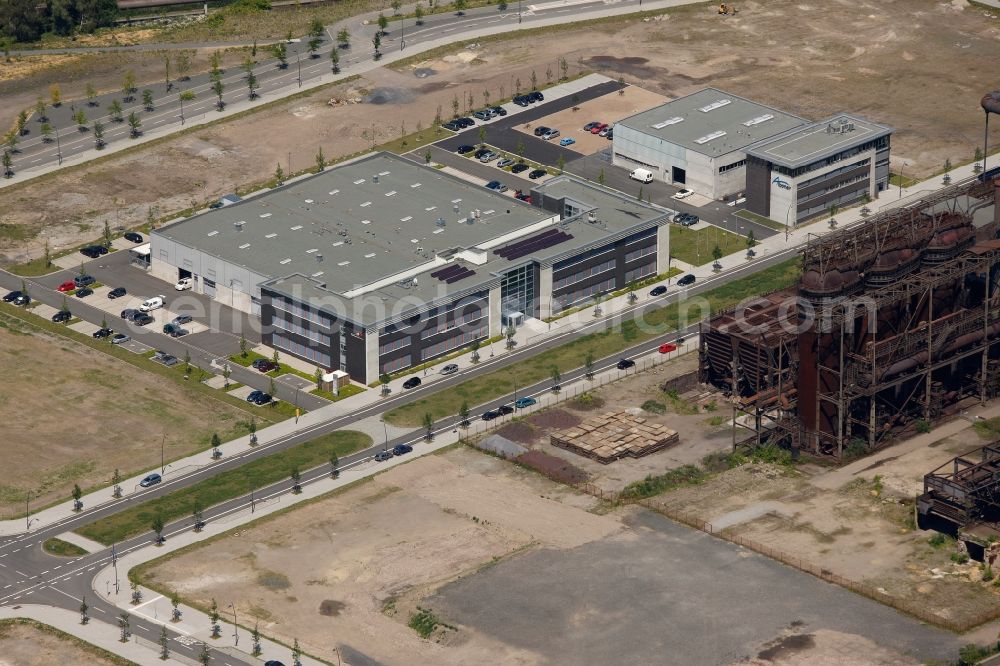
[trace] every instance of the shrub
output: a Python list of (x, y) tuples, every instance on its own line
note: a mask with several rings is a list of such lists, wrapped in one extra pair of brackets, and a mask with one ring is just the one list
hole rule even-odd
[(852, 439), (844, 450), (843, 454), (845, 461), (854, 460), (862, 457), (868, 454), (867, 444), (864, 440), (858, 439)]
[(947, 545), (949, 545), (952, 540), (948, 535), (939, 532), (934, 534), (928, 541), (929, 545), (936, 549), (939, 549)]
[(646, 400), (641, 406), (642, 409), (648, 412), (656, 414), (662, 414), (666, 412), (666, 405), (662, 403), (658, 402), (654, 400)]
[(923, 419), (920, 419), (916, 421), (915, 427), (918, 433), (927, 433), (931, 431), (931, 426), (929, 422)]
[(965, 553), (952, 553), (950, 560), (958, 564), (966, 564), (969, 560), (969, 556)]
[(656, 476), (648, 475), (645, 479), (628, 484), (620, 493), (620, 497), (627, 499), (640, 499), (650, 497), (684, 485), (694, 485), (702, 482), (706, 477), (706, 472), (697, 466), (691, 465), (685, 465)]

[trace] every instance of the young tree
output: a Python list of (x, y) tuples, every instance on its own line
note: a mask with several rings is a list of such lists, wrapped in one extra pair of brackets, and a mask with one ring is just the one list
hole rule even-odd
[(592, 380), (594, 376), (594, 356), (592, 352), (588, 352), (585, 361), (585, 375), (587, 378)]
[(565, 159), (564, 155), (560, 153), (557, 159), (557, 166), (559, 174), (563, 174), (565, 165)]
[[(48, 237), (46, 238), (44, 247), (43, 252), (43, 259), (45, 267), (47, 268), (51, 267), (52, 263), (52, 258), (50, 245)], [(106, 328), (106, 322), (101, 325)]]
[(223, 111), (225, 107), (225, 104), (223, 100), (224, 85), (221, 79), (216, 79), (212, 86), (212, 89), (218, 99), (216, 105), (219, 112)]
[(193, 526), (195, 532), (200, 532), (204, 525), (205, 524), (203, 516), (203, 512), (200, 501), (196, 500), (192, 508)]
[(524, 161), (524, 154), (526, 151), (526, 147), (522, 139), (519, 138), (515, 151), (519, 158), (519, 161), (522, 162)]
[(10, 178), (14, 176), (13, 164), (13, 160), (9, 151), (5, 150), (0, 161), (2, 165), (4, 176), (6, 178)]
[(401, 0), (391, 0), (390, 6), (393, 10), (393, 15), (399, 15), (399, 11), (402, 5)]
[(480, 146), (481, 148), (485, 147), (487, 131), (485, 126), (480, 126), (478, 130), (478, 134), (480, 139)]
[(188, 71), (189, 73), (191, 65), (190, 60), (190, 54), (188, 51), (182, 50), (175, 54), (175, 64), (177, 73), (180, 81), (185, 81), (189, 80)]
[(171, 614), (171, 621), (176, 622), (180, 621), (182, 612), (179, 608), (180, 599), (177, 591), (172, 591), (170, 597), (170, 602), (172, 607)]
[(74, 121), (78, 126), (79, 131), (83, 132), (87, 130), (87, 118), (85, 113), (83, 109), (78, 109), (74, 115)]
[(79, 485), (75, 483), (72, 491), (73, 505), (73, 510), (78, 511), (82, 509), (82, 503), (81, 498), (83, 493)]
[(211, 437), (212, 455), (213, 458), (218, 458), (222, 456), (221, 447), (221, 439), (217, 433), (213, 433), (212, 437)]
[(38, 121), (43, 123), (48, 121), (48, 118), (46, 114), (46, 105), (44, 100), (39, 96), (36, 101), (35, 110), (37, 117)]
[(276, 187), (282, 185), (284, 182), (285, 175), (280, 163), (278, 163), (274, 175), (276, 183)]
[(122, 497), (122, 492), (121, 483), (123, 478), (118, 468), (115, 468), (114, 473), (112, 478), (113, 490), (113, 497), (118, 498)]
[(183, 108), (184, 102), (188, 102), (193, 101), (196, 97), (195, 91), (191, 90), (187, 90), (179, 92), (178, 99), (180, 103), (180, 114), (182, 125), (184, 122), (184, 117)]
[(552, 66), (547, 65), (545, 74), (546, 78), (546, 84), (550, 86), (553, 73), (551, 67)]
[(154, 111), (154, 103), (153, 92), (149, 89), (144, 89), (142, 95), (144, 109), (148, 112)]
[[(316, 156), (317, 173), (321, 172), (325, 170), (326, 162), (321, 145), (318, 149)], [(316, 381), (321, 384), (322, 373), (318, 368), (317, 371), (319, 379)]]
[(302, 654), (297, 638), (293, 639), (292, 656), (292, 662), (293, 666), (302, 666), (301, 661), (301, 654)]
[(747, 248), (750, 249), (756, 246), (757, 242), (753, 229), (749, 229), (747, 233), (746, 240)]
[(249, 351), (249, 343), (243, 334), (240, 335), (239, 344), (240, 354), (242, 358), (247, 358)]
[(51, 105), (57, 108), (61, 105), (61, 91), (60, 87), (58, 83), (52, 83), (49, 88)]
[(84, 595), (81, 600), (81, 604), (79, 608), (81, 615), (81, 624), (86, 625), (89, 621), (89, 607), (86, 602), (86, 598)]
[(210, 65), (212, 73), (221, 73), (221, 55), (220, 51), (216, 50), (212, 54), (210, 58)]
[(93, 132), (96, 149), (101, 149), (105, 146), (104, 137), (104, 124), (99, 121), (94, 121)]
[(112, 120), (116, 122), (123, 122), (123, 107), (120, 101), (116, 99), (108, 106), (108, 112)]
[(422, 4), (423, 3), (418, 2), (415, 7), (414, 11), (415, 23), (418, 26), (423, 25), (424, 10)]
[(213, 597), (210, 609), (209, 617), (211, 625), (211, 636), (214, 640), (220, 637), (221, 628), (219, 624), (220, 616), (216, 600)]
[(95, 88), (92, 83), (87, 82), (85, 90), (85, 94), (87, 99), (87, 105), (92, 107), (97, 105), (96, 100), (97, 93)]
[(606, 180), (605, 171), (603, 167), (602, 167), (598, 175), (598, 176), (597, 180), (599, 184), (603, 186), (605, 184)]
[(719, 245), (716, 244), (713, 248), (712, 253), (711, 253), (716, 263), (724, 256), (722, 250)]
[(287, 49), (284, 42), (277, 42), (272, 48), (272, 52), (274, 56), (279, 62), (278, 69), (286, 69), (288, 66), (287, 53)]
[(561, 57), (559, 60), (559, 66), (561, 73), (561, 80), (568, 79), (568, 63), (565, 58)]
[(171, 80), (171, 55), (168, 53), (164, 55), (164, 71), (165, 83), (168, 92), (173, 89), (173, 84)]
[(298, 467), (293, 467), (290, 473), (290, 478), (292, 485), (291, 490), (293, 494), (300, 494), (302, 489), (301, 488), (301, 474)]
[(47, 122), (46, 122), (41, 125), (41, 129), (40, 129), (43, 141), (43, 142), (47, 143), (52, 141), (51, 137), (53, 130), (52, 126)]
[(330, 50), (330, 59), (332, 72), (336, 74), (340, 72), (339, 60), (340, 60), (338, 49), (335, 48)]
[(167, 629), (166, 631), (165, 625), (161, 625), (161, 629), (159, 641), (160, 647), (160, 657), (162, 660), (166, 660), (170, 657)]
[(317, 52), (322, 43), (322, 39), (318, 37), (312, 37), (308, 42), (308, 48), (310, 60), (319, 57)]
[(520, 78), (519, 77), (515, 79), (515, 95), (520, 95), (520, 92), (522, 85)]
[(208, 648), (207, 644), (202, 644), (202, 648), (199, 654), (199, 660), (204, 666), (208, 665), (211, 659), (211, 655)]
[(280, 364), (280, 357), (279, 353), (277, 349), (273, 349), (272, 353), (271, 362), (277, 366)]
[(463, 401), (461, 405), (459, 410), (458, 415), (460, 419), (460, 425), (463, 427), (468, 427), (469, 423), (469, 418), (470, 412), (469, 407), (467, 401)]
[(251, 632), (252, 646), (252, 655), (256, 657), (260, 655), (262, 651), (260, 640), (261, 637), (260, 634), (257, 621), (255, 621), (255, 626)]
[(429, 442), (433, 436), (434, 420), (432, 414), (427, 411), (423, 416), (422, 422), (425, 430), (425, 437)]
[(259, 82), (255, 74), (251, 72), (246, 76), (249, 100), (254, 101), (258, 96), (257, 91), (259, 87)]
[(478, 339), (473, 341), (470, 345), (471, 357), (470, 359), (473, 364), (479, 363), (480, 357), (479, 351), (481, 344)]
[(127, 612), (122, 612), (119, 616), (118, 620), (120, 631), (120, 642), (124, 643), (127, 642), (130, 635), (129, 626), (129, 616)]
[(312, 37), (316, 37), (322, 39), (325, 29), (322, 21), (318, 17), (314, 17), (310, 23), (310, 28), (309, 33)]
[(377, 24), (379, 28), (379, 33), (385, 34), (386, 28), (388, 24), (388, 19), (383, 15), (385, 14), (379, 13), (377, 20)]
[[(276, 395), (276, 385), (274, 375), (269, 378), (269, 388), (268, 392), (272, 395)], [(275, 403), (271, 402), (272, 408)]]
[(330, 459), (331, 473), (331, 478), (335, 479), (339, 477), (339, 458), (335, 451), (331, 453)]
[(374, 48), (373, 57), (376, 61), (380, 59), (382, 54), (380, 50), (381, 42), (381, 33), (376, 32), (372, 39), (372, 43)]
[(343, 28), (338, 32), (337, 37), (337, 42), (339, 47), (347, 50), (350, 46), (350, 34), (347, 28)]
[(463, 15), (465, 10), (468, 6), (467, 0), (453, 0), (453, 6), (457, 15)]
[(133, 96), (136, 89), (135, 84), (135, 76), (133, 70), (127, 70), (123, 78), (122, 87), (123, 98), (125, 102), (131, 102), (134, 98)]
[(429, 148), (424, 154), (425, 164), (430, 164), (432, 160), (433, 156)]
[(453, 117), (457, 118), (459, 114), (460, 103), (457, 94), (455, 94), (452, 101)]
[(185, 374), (190, 374), (191, 370), (191, 360), (190, 351), (187, 349), (185, 349), (184, 359), (185, 367)]
[(136, 112), (130, 112), (128, 118), (128, 122), (130, 129), (130, 135), (133, 139), (138, 137), (141, 133), (141, 120), (139, 114)]
[(973, 170), (975, 174), (979, 174), (982, 171), (983, 167), (981, 163), (983, 159), (983, 152), (981, 148), (977, 147), (976, 146), (974, 154), (974, 163)]
[(553, 365), (551, 368), (550, 372), (553, 383), (552, 388), (553, 392), (559, 392), (561, 388), (561, 374), (557, 366)]
[(482, 94), (484, 99), (484, 105), (488, 107), (490, 103), (490, 101), (491, 95), (489, 90), (485, 88)]
[(165, 526), (163, 517), (160, 513), (156, 513), (151, 522), (150, 526), (155, 535), (155, 543), (158, 545), (162, 544), (165, 540), (162, 535)]
[(9, 131), (4, 137), (4, 144), (6, 145), (8, 150), (12, 153), (17, 153), (18, 136), (17, 132), (13, 131)]
[(222, 374), (224, 378), (224, 388), (228, 389), (230, 384), (229, 380), (231, 376), (232, 372), (230, 367), (228, 363), (223, 367)]
[(509, 323), (507, 328), (505, 331), (506, 341), (506, 345), (508, 349), (514, 348), (515, 344), (514, 340), (516, 333), (516, 329), (513, 324), (514, 323)]
[(389, 394), (390, 375), (386, 372), (382, 372), (379, 377), (379, 381), (381, 385), (381, 393), (383, 397)]
[(537, 75), (534, 69), (531, 71), (530, 78), (532, 90), (537, 90)]

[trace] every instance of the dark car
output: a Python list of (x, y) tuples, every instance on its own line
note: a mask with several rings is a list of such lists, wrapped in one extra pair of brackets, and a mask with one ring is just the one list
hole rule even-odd
[(80, 253), (92, 259), (96, 259), (102, 254), (98, 246), (87, 246), (80, 249)]
[(616, 366), (620, 370), (624, 370), (635, 366), (635, 361), (630, 359), (620, 359)]
[(161, 475), (156, 473), (151, 473), (144, 478), (139, 482), (139, 486), (144, 487), (149, 487), (156, 484), (160, 483), (162, 479)]
[(696, 281), (696, 277), (692, 274), (687, 274), (679, 279), (677, 283), (680, 286), (686, 286), (692, 284)]
[(511, 167), (511, 172), (516, 174), (527, 170), (530, 168), (528, 164), (521, 162), (516, 164)]
[(29, 294), (21, 293), (11, 302), (15, 305), (20, 306), (26, 306), (30, 303), (30, 299)]
[(217, 209), (222, 208), (224, 204), (221, 200), (217, 200), (213, 202), (209, 205), (210, 210), (211, 209)]
[(130, 321), (140, 312), (138, 310), (129, 308), (130, 309), (125, 309), (121, 311), (120, 316), (123, 319)]
[(650, 296), (661, 296), (667, 292), (667, 287), (662, 285), (656, 287), (650, 291)]
[(15, 301), (19, 297), (23, 295), (22, 291), (16, 290), (17, 291), (12, 291), (5, 295), (2, 300), (9, 303)]
[(259, 406), (263, 406), (271, 403), (273, 399), (271, 395), (267, 393), (262, 393), (251, 402)]
[(263, 358), (257, 358), (259, 359), (255, 359), (251, 364), (251, 367), (255, 369), (259, 369), (259, 367), (263, 364), (268, 362), (267, 359)]
[(500, 406), (495, 410), (499, 416), (508, 415), (514, 413), (514, 407), (505, 404)]
[(515, 405), (516, 409), (523, 409), (537, 404), (537, 400), (532, 397), (524, 397), (516, 400)]
[(172, 367), (176, 365), (180, 362), (176, 356), (169, 354), (165, 354), (160, 356), (158, 360), (163, 364), (168, 367)]
[(468, 145), (460, 145), (455, 151), (460, 154), (465, 154), (471, 152), (475, 150), (474, 146)]
[(100, 328), (92, 334), (92, 337), (96, 339), (106, 338), (113, 335), (113, 330), (109, 328)]
[(447, 122), (443, 123), (442, 127), (451, 131), (458, 131), (462, 128), (460, 126), (452, 121)]
[(537, 102), (544, 101), (544, 95), (539, 91), (533, 91), (527, 95), (532, 103)]
[(165, 324), (162, 329), (162, 332), (169, 335), (175, 331), (178, 327), (171, 323)]
[(61, 310), (52, 315), (51, 319), (53, 322), (60, 323), (66, 322), (72, 319), (72, 314), (67, 310)]
[(258, 359), (254, 362), (253, 367), (262, 373), (266, 373), (274, 370), (278, 368), (279, 366), (270, 360), (266, 359)]
[(392, 451), (394, 455), (399, 456), (413, 451), (413, 447), (406, 444), (400, 444), (393, 447)]
[(175, 316), (171, 323), (176, 325), (180, 325), (192, 322), (193, 320), (192, 316), (187, 314), (180, 314)]
[(403, 383), (403, 389), (411, 389), (416, 387), (420, 385), (421, 381), (419, 377), (414, 376), (410, 378)]
[(485, 155), (492, 152), (489, 148), (481, 148), (476, 150), (473, 156), (477, 159), (481, 158)]
[(549, 132), (550, 128), (543, 126), (539, 126), (534, 129), (534, 135), (539, 137)]
[(154, 321), (153, 317), (145, 313), (140, 312), (132, 319), (133, 323), (139, 326), (144, 326)]
[(603, 124), (597, 121), (589, 122), (583, 126), (583, 131), (589, 132), (595, 127), (601, 126)]
[(483, 421), (489, 421), (498, 418), (499, 414), (496, 411), (490, 410), (483, 413), (481, 417)]
[(173, 331), (169, 334), (171, 337), (176, 338), (184, 336), (189, 334), (190, 332), (189, 330), (178, 326), (176, 326)]
[(94, 293), (93, 289), (87, 287), (76, 290), (75, 295), (78, 298), (83, 298), (93, 294)]
[(94, 277), (87, 275), (82, 275), (74, 277), (74, 282), (77, 287), (78, 288), (86, 286), (92, 284), (96, 281)]
[(115, 299), (126, 295), (128, 293), (124, 287), (119, 287), (111, 290), (108, 294), (108, 299)]
[(681, 220), (680, 224), (683, 226), (688, 227), (692, 226), (698, 223), (701, 219), (696, 215), (690, 214), (686, 214), (685, 218)]
[(531, 179), (537, 179), (543, 176), (547, 173), (544, 169), (536, 169), (531, 171), (527, 176)]
[(140, 233), (136, 232), (127, 232), (122, 236), (126, 239), (134, 243), (142, 243), (144, 239)]
[(520, 106), (525, 107), (529, 106), (531, 102), (526, 95), (521, 95), (513, 98), (514, 103)]
[(392, 450), (383, 450), (376, 453), (374, 457), (375, 460), (380, 462), (388, 460), (392, 458), (394, 454)]
[(276, 660), (269, 660), (264, 663), (264, 666), (285, 666), (283, 662)]
[(254, 390), (246, 396), (246, 401), (252, 403), (262, 395), (263, 395), (263, 391), (259, 390)]
[(471, 127), (475, 125), (475, 121), (473, 119), (466, 117), (461, 117), (453, 121), (461, 126), (461, 127), (466, 128)]
[(507, 186), (499, 181), (494, 180), (487, 183), (485, 187), (487, 188), (501, 193), (506, 191), (508, 188)]
[(491, 110), (495, 116), (506, 116), (507, 112), (504, 108), (499, 106), (494, 106), (496, 107), (491, 107)]

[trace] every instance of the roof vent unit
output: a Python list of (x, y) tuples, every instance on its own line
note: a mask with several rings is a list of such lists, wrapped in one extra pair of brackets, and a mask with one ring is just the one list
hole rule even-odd
[(241, 232), (244, 231), (245, 223), (245, 221), (236, 221), (238, 222), (234, 222), (234, 227), (237, 232)]
[(475, 217), (475, 211), (471, 210), (467, 213), (466, 219), (466, 223), (470, 225), (474, 223), (476, 218)]
[(769, 113), (759, 116), (755, 117), (743, 123), (744, 126), (749, 127), (769, 121), (774, 119), (774, 115)]
[(482, 218), (482, 212), (481, 210), (477, 208), (475, 211), (475, 217), (477, 220)]
[(713, 140), (727, 135), (727, 131), (719, 130), (694, 140), (695, 143), (701, 145), (705, 144)]
[(706, 113), (730, 104), (732, 103), (732, 100), (724, 98), (711, 103), (698, 109), (700, 112)]
[(316, 259), (317, 263), (322, 263), (324, 258), (322, 254), (316, 254)]
[(676, 116), (650, 126), (658, 130), (668, 126), (682, 122), (684, 118), (680, 116)]
[(589, 223), (593, 224), (597, 222), (596, 210), (592, 210), (588, 212), (588, 216), (587, 219)]
[(379, 180), (379, 175), (377, 174), (373, 174), (371, 180), (373, 184), (378, 184)]
[(438, 217), (436, 221), (436, 226), (442, 228), (446, 226), (446, 222), (444, 218), (442, 217)]
[(827, 125), (827, 134), (842, 134), (853, 131), (855, 128), (854, 122), (841, 118)]
[(457, 202), (454, 202), (453, 205), (453, 211), (457, 213), (458, 211), (459, 213), (459, 206)]

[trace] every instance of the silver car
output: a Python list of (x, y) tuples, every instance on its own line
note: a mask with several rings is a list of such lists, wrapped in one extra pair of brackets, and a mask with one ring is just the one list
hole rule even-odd
[(129, 335), (122, 333), (116, 333), (111, 339), (111, 344), (123, 344), (128, 342), (132, 339)]
[(500, 156), (497, 153), (490, 151), (482, 155), (479, 159), (483, 163), (487, 163), (496, 159)]
[(454, 373), (459, 370), (459, 366), (456, 364), (447, 364), (439, 370), (439, 374), (444, 375), (449, 375)]

